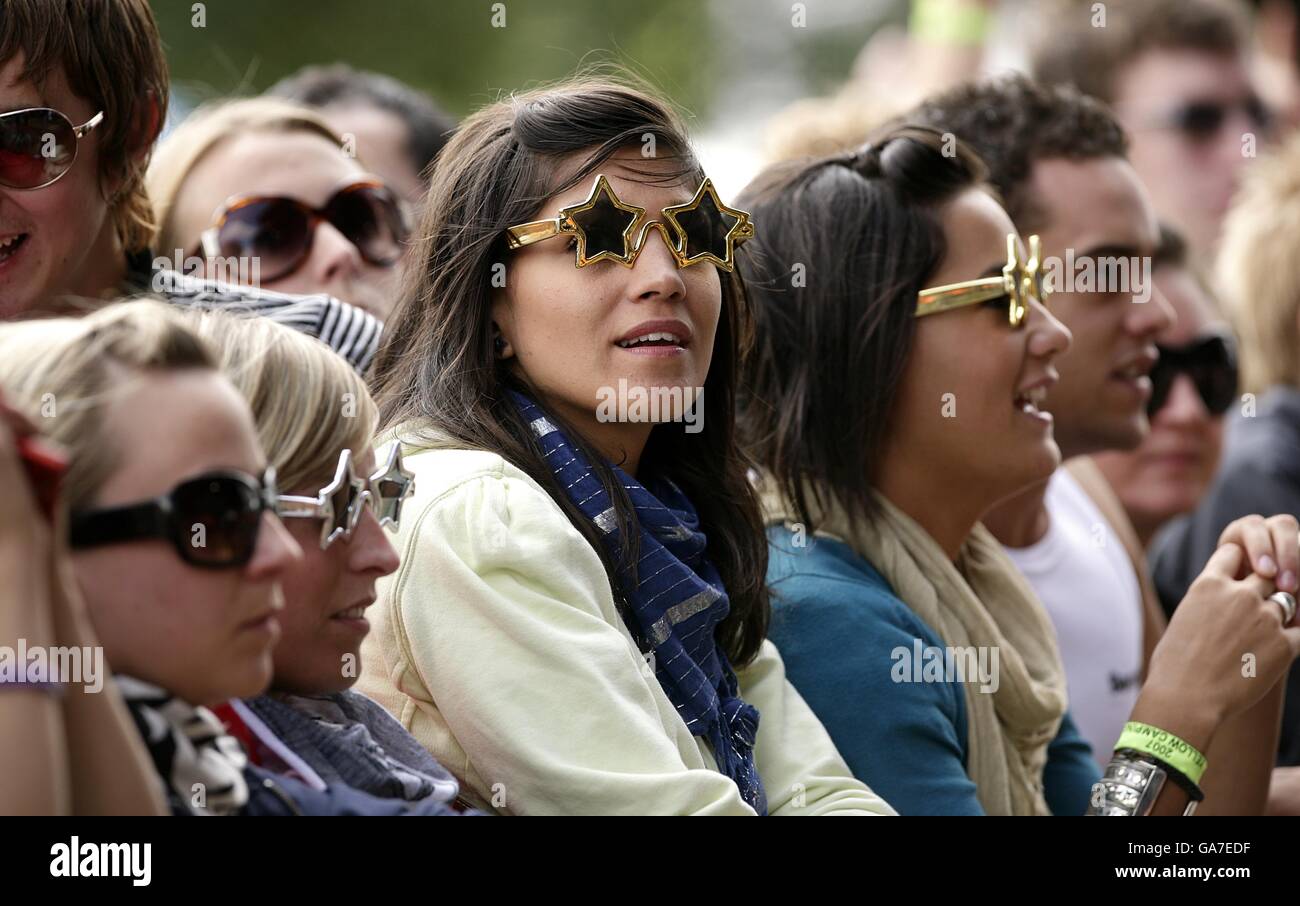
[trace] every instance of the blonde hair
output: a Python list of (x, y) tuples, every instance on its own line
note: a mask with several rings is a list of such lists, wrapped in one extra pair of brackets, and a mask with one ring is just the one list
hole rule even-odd
[(0, 324), (0, 385), (13, 406), (26, 411), (41, 431), (67, 451), (69, 463), (62, 484), (62, 496), (71, 510), (91, 506), (103, 483), (120, 465), (120, 451), (110, 442), (104, 413), (109, 402), (128, 389), (132, 379), (141, 372), (216, 368), (216, 355), (174, 308), (154, 300), (136, 300), (108, 306), (82, 318), (58, 318)]
[(890, 120), (897, 111), (854, 83), (850, 83), (833, 96), (801, 99), (792, 103), (772, 117), (767, 126), (764, 139), (765, 155), (769, 163), (812, 157), (821, 157), (853, 149), (865, 143), (874, 131)]
[(1247, 170), (1227, 218), (1217, 262), (1219, 296), (1241, 341), (1242, 390), (1257, 393), (1277, 384), (1300, 385), (1300, 328), (1296, 323), (1300, 308), (1300, 182), (1300, 134)]
[(184, 244), (186, 237), (177, 236), (173, 213), (176, 199), (194, 167), (224, 141), (242, 134), (305, 132), (323, 137), (340, 149), (344, 148), (343, 140), (318, 113), (307, 107), (285, 100), (269, 97), (253, 97), (204, 105), (195, 111), (161, 142), (155, 150), (146, 178), (146, 187), (154, 205), (157, 223), (154, 247), (168, 251)]
[(357, 457), (371, 445), (377, 422), (377, 410), (365, 384), (349, 364), (322, 342), (269, 319), (229, 312), (192, 310), (184, 315), (197, 334), (219, 351), (220, 368), (249, 403), (262, 447), (277, 471), (278, 483), (283, 490), (323, 485), (333, 477), (341, 450), (348, 447)]

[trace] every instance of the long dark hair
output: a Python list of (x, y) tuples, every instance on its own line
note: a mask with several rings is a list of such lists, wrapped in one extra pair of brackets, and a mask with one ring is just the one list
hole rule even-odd
[[(466, 119), (439, 157), (408, 262), (406, 282), (374, 365), (374, 388), (382, 429), (403, 423), (430, 426), (465, 446), (497, 453), (543, 486), (602, 559), (616, 600), (625, 614), (627, 592), (619, 575), (628, 575), (637, 558), (632, 502), (601, 455), (554, 411), (548, 413), (587, 457), (614, 502), (623, 548), (617, 560), (607, 554), (598, 529), (569, 499), (544, 460), (538, 443), (507, 397), (507, 388), (531, 393), (494, 354), (491, 320), (493, 265), (508, 260), (504, 232), (509, 226), (535, 219), (543, 201), (581, 181), (621, 148), (642, 147), (647, 135), (653, 135), (658, 157), (680, 161), (681, 169), (661, 180), (701, 174), (680, 120), (667, 104), (646, 90), (613, 79), (588, 76), (492, 104)], [(708, 555), (720, 573), (730, 600), (730, 614), (718, 629), (718, 640), (734, 664), (746, 664), (758, 651), (767, 627), (766, 553), (759, 508), (735, 434), (735, 401), (741, 347), (750, 334), (744, 290), (738, 276), (719, 271), (723, 303), (704, 395), (710, 410), (698, 433), (688, 434), (680, 423), (656, 425), (641, 459), (643, 467), (673, 479), (695, 504), (708, 540)], [(581, 167), (563, 183), (555, 174), (576, 153), (585, 154)]]
[(742, 248), (739, 262), (753, 307), (757, 341), (746, 368), (740, 420), (746, 444), (809, 531), (817, 529), (816, 514), (837, 502), (854, 521), (875, 515), (872, 493), (898, 389), (913, 345), (916, 297), (947, 254), (944, 233), (935, 208), (983, 180), (982, 162), (953, 138), (927, 129), (903, 127), (853, 152), (774, 165), (755, 178), (738, 201), (761, 226), (756, 239)]

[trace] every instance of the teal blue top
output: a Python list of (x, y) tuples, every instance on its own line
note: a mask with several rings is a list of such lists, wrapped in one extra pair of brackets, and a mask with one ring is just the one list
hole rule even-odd
[[(974, 784), (967, 774), (968, 738), (964, 693), (959, 681), (896, 682), (897, 648), (912, 653), (918, 644), (943, 649), (945, 643), (896, 594), (875, 568), (841, 542), (810, 536), (803, 547), (795, 547), (790, 530), (772, 526), (768, 580), (773, 592), (773, 615), (769, 636), (780, 650), (789, 679), (824, 724), (853, 773), (903, 815), (982, 815)], [(1049, 750), (1043, 778), (1046, 802), (1054, 814), (1083, 815), (1092, 786), (1100, 777), (1100, 769), (1067, 712)]]

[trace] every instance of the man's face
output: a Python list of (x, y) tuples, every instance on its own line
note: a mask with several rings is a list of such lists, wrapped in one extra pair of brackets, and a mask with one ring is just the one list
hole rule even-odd
[(1152, 390), (1148, 372), (1156, 361), (1155, 336), (1174, 322), (1172, 309), (1150, 282), (1150, 258), (1158, 241), (1158, 226), (1152, 207), (1132, 167), (1120, 157), (1109, 157), (1078, 161), (1057, 158), (1036, 162), (1029, 182), (1040, 214), (1039, 223), (1051, 294), (1048, 307), (1073, 333), (1072, 347), (1056, 361), (1061, 381), (1049, 392), (1045, 408), (1054, 415), (1056, 436), (1064, 458), (1111, 449), (1131, 449), (1139, 445), (1148, 427), (1145, 406)]
[[(107, 202), (98, 181), (97, 131), (93, 130), (79, 141), (75, 163), (58, 181), (41, 189), (23, 190), (0, 186), (0, 321), (48, 307), (53, 297), (70, 293), (96, 297), (109, 288), (100, 277), (122, 267), (114, 235)], [(99, 113), (85, 100), (73, 94), (61, 69), (52, 72), (42, 86), (20, 79), (25, 59), (21, 51), (0, 68), (0, 113), (35, 107), (48, 107), (63, 113), (77, 127)]]
[(1115, 111), (1131, 140), (1130, 160), (1150, 194), (1158, 213), (1186, 233), (1193, 249), (1210, 256), (1217, 247), (1222, 221), (1232, 198), (1241, 171), (1267, 137), (1258, 99), (1242, 57), (1191, 50), (1155, 50), (1146, 52), (1121, 71), (1116, 81)]

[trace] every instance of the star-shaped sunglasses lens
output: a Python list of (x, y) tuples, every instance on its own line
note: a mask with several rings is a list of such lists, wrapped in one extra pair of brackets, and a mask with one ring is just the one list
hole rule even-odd
[(612, 260), (629, 267), (633, 266), (652, 230), (657, 230), (669, 248), (679, 269), (708, 260), (728, 272), (734, 270), (735, 248), (755, 233), (747, 212), (729, 207), (721, 202), (710, 179), (704, 179), (689, 203), (662, 208), (663, 221), (648, 221), (636, 231), (646, 212), (645, 208), (621, 202), (604, 175), (599, 175), (587, 200), (580, 204), (562, 208), (557, 218), (513, 226), (507, 232), (509, 248), (515, 249), (559, 235), (570, 235), (576, 238), (575, 265), (581, 267), (603, 260)]
[(356, 476), (351, 450), (345, 449), (341, 452), (334, 478), (314, 497), (278, 495), (276, 509), (281, 518), (308, 518), (322, 520), (320, 546), (325, 550), (337, 539), (349, 540), (359, 523), (364, 507), (370, 507), (382, 526), (398, 528), (403, 502), (414, 494), (414, 474), (403, 466), (400, 444), (395, 440), (381, 457), (383, 464), (367, 479)]
[(390, 526), (395, 529), (399, 527), (401, 511), (404, 501), (414, 494), (415, 486), (415, 475), (403, 466), (400, 442), (394, 440), (386, 452), (384, 464), (369, 478), (369, 493), (381, 525)]

